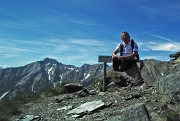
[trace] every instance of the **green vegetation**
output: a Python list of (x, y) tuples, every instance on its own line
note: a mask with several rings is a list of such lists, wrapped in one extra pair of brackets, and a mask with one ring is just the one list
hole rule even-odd
[(164, 120), (165, 118), (165, 121), (179, 121), (179, 116), (178, 112), (171, 109), (168, 109), (168, 111), (167, 109), (163, 115)]
[(19, 109), (20, 106), (28, 102), (36, 100), (40, 98), (40, 96), (36, 94), (29, 94), (31, 95), (21, 97), (17, 97), (10, 100), (8, 100), (0, 101), (0, 121), (2, 120), (4, 121), (8, 121), (8, 117), (11, 115), (16, 115), (21, 113), (21, 111)]
[(64, 85), (70, 83), (68, 82), (64, 82), (60, 84), (55, 87), (55, 88), (44, 91), (42, 94), (35, 94), (35, 93), (27, 95), (27, 96), (12, 98), (14, 99), (8, 100), (0, 101), (0, 121), (9, 121), (9, 117), (12, 115), (17, 115), (22, 113), (20, 109), (18, 108), (20, 107), (24, 104), (25, 104), (29, 102), (34, 101), (43, 97), (55, 96), (56, 95), (67, 93), (67, 91), (65, 87), (64, 86)]
[(103, 82), (102, 78), (101, 80), (99, 79), (97, 79), (93, 81), (90, 88), (92, 89), (96, 89), (100, 91), (102, 91), (102, 86)]
[(68, 82), (64, 82), (62, 83), (57, 85), (55, 88), (44, 91), (41, 95), (41, 97), (48, 97), (55, 96), (60, 94), (64, 94), (68, 92), (67, 91), (65, 87), (64, 86), (64, 85), (70, 83)]
[(106, 91), (108, 92), (112, 92), (117, 91), (117, 87), (111, 87)]
[(120, 73), (115, 71), (111, 71), (113, 72), (108, 73), (106, 77), (119, 77), (120, 75)]

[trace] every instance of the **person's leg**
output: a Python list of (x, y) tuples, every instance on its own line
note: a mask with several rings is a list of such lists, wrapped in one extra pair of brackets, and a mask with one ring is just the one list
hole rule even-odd
[(119, 71), (119, 66), (121, 66), (122, 62), (122, 61), (115, 58), (113, 58), (113, 69), (117, 71)]
[(132, 59), (128, 59), (130, 60), (124, 60), (121, 65), (120, 70), (121, 71), (125, 71), (132, 67), (132, 65), (136, 64), (136, 62)]

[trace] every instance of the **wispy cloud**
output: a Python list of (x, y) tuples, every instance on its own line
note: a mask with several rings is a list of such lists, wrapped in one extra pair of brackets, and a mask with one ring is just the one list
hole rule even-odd
[[(179, 7), (179, 1), (175, 2), (169, 2), (160, 0), (152, 3), (153, 2), (149, 0), (143, 1), (145, 0), (138, 0), (134, 3), (133, 3), (130, 1), (125, 1), (130, 5), (133, 10), (139, 12), (137, 13), (142, 14), (148, 18), (152, 20), (164, 20), (174, 22), (180, 21), (180, 16), (178, 16), (180, 12)], [(159, 6), (160, 5), (162, 6)]]
[(67, 19), (68, 21), (78, 24), (83, 25), (94, 26), (98, 26), (96, 25), (101, 26), (103, 26), (98, 24), (87, 22), (84, 21), (86, 20), (82, 21), (71, 19)]
[(174, 41), (168, 38), (163, 37), (158, 35), (147, 33), (146, 34), (159, 38), (170, 42), (174, 42)]
[(89, 46), (105, 46), (105, 43), (101, 41), (89, 39), (70, 39), (70, 41), (72, 44), (76, 44), (86, 46), (84, 45)]
[[(113, 44), (109, 44), (105, 41), (98, 40), (92, 39), (78, 39), (72, 38), (63, 40), (55, 38), (47, 38), (42, 41), (41, 39), (35, 40), (12, 40), (9, 42), (10, 40), (6, 40), (2, 41), (3, 39), (0, 42), (8, 46), (0, 46), (0, 49), (2, 49), (1, 57), (5, 58), (6, 59), (16, 58), (14, 63), (18, 63), (18, 61), (20, 58), (25, 61), (19, 63), (23, 64), (23, 62), (27, 64), (29, 64), (25, 62), (32, 62), (32, 60), (41, 60), (46, 57), (50, 57), (51, 58), (56, 59), (60, 62), (67, 64), (73, 64), (78, 66), (82, 66), (82, 63), (97, 63), (97, 59), (98, 55), (104, 54), (105, 55), (111, 55), (113, 49), (115, 48)], [(7, 44), (12, 43), (9, 45)]]

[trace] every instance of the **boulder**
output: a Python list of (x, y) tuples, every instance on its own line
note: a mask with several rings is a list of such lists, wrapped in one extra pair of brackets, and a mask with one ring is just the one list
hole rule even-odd
[(70, 83), (63, 86), (67, 89), (67, 91), (70, 93), (74, 93), (83, 89), (84, 88), (81, 84), (75, 83)]
[(180, 52), (178, 52), (174, 54), (170, 54), (169, 57), (171, 58), (178, 59), (176, 58), (180, 57)]
[(121, 110), (122, 114), (122, 121), (150, 121), (150, 119), (146, 108), (144, 104), (142, 103), (137, 103), (139, 104), (132, 105), (128, 107)]
[(119, 115), (110, 117), (108, 120), (105, 121), (150, 121), (150, 118), (146, 108), (144, 104), (142, 103), (138, 103), (134, 105), (131, 105), (128, 107), (121, 109), (123, 110), (118, 111), (119, 113)]
[(180, 101), (180, 77), (179, 79), (180, 75), (180, 72), (176, 72), (178, 73), (173, 73), (167, 76), (162, 78), (161, 80), (156, 82), (156, 86), (157, 90), (162, 96), (162, 101), (165, 102), (172, 102), (170, 101), (176, 102)]
[(144, 60), (143, 63), (143, 68), (141, 70), (141, 72), (140, 72), (144, 82), (149, 86), (153, 86), (157, 80), (158, 81), (162, 79), (161, 78), (170, 74), (170, 66), (171, 66), (170, 62), (165, 62), (164, 60), (164, 62), (152, 59), (148, 59), (150, 60)]

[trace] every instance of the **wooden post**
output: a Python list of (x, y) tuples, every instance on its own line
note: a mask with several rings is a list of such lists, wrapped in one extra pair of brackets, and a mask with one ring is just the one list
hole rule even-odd
[(104, 73), (103, 86), (103, 92), (107, 91), (106, 90), (106, 62), (104, 62)]
[(107, 91), (106, 90), (106, 66), (108, 61), (110, 63), (112, 60), (112, 56), (99, 56), (98, 62), (104, 62), (104, 72), (103, 85), (103, 92)]

